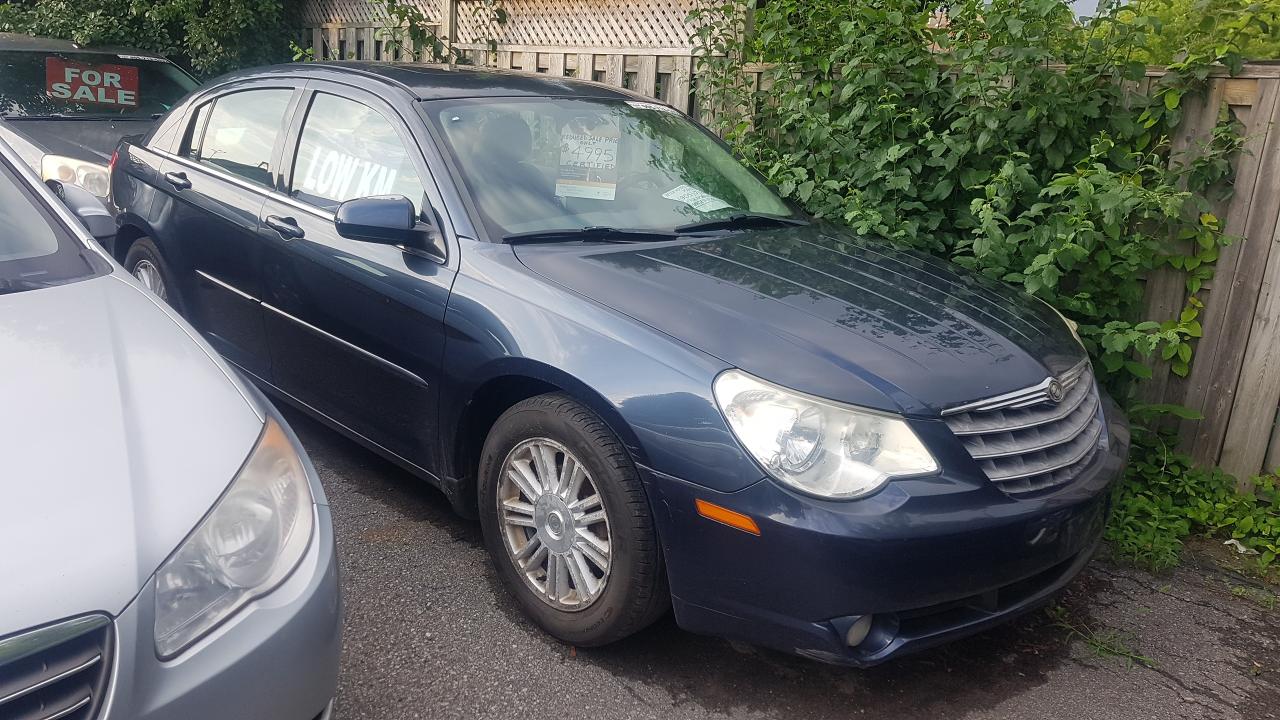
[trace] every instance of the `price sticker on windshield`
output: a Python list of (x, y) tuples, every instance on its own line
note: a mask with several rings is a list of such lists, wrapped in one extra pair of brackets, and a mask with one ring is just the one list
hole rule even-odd
[(101, 64), (93, 65), (70, 61), (57, 57), (46, 57), (46, 95), (54, 99), (75, 103), (83, 103), (133, 108), (138, 106), (139, 76), (137, 67), (114, 64)]
[(592, 120), (578, 118), (563, 127), (560, 138), (560, 158), (555, 193), (558, 197), (575, 197), (613, 201), (616, 196), (618, 172), (617, 161), (621, 135), (620, 129), (615, 119), (605, 119), (597, 124)]
[(661, 196), (667, 199), (686, 204), (701, 212), (710, 212), (730, 207), (728, 203), (715, 196), (687, 184), (682, 184), (666, 192)]

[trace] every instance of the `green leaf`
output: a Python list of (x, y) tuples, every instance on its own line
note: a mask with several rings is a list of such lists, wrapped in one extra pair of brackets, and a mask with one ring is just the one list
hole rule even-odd
[(1254, 528), (1254, 517), (1251, 515), (1246, 515), (1239, 520), (1235, 525), (1235, 531), (1243, 535), (1247, 534)]
[(1150, 379), (1153, 373), (1149, 367), (1140, 363), (1132, 361), (1125, 361), (1124, 366), (1129, 373), (1141, 379)]
[(1164, 92), (1163, 97), (1163, 102), (1167, 110), (1175, 110), (1179, 105), (1182, 95), (1182, 91), (1180, 90), (1171, 89)]
[(801, 202), (808, 202), (814, 191), (816, 184), (813, 180), (809, 180), (802, 183), (797, 187), (796, 192)]

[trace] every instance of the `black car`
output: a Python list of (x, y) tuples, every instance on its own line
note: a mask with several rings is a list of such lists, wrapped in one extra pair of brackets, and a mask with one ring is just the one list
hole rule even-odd
[(176, 65), (155, 53), (121, 48), (85, 48), (68, 41), (0, 32), (0, 139), (4, 140), (44, 179), (80, 185), (102, 199), (108, 195), (108, 160), (122, 137), (147, 133), (158, 118), (197, 86), (198, 82)]
[(1128, 436), (1124, 417), (1095, 382), (1088, 356), (1069, 324), (1045, 303), (926, 255), (897, 250), (815, 221), (790, 207), (710, 133), (668, 106), (616, 88), (559, 77), (378, 63), (313, 63), (256, 70), (219, 79), (172, 111), (145, 140), (122, 145), (111, 181), (120, 224), (116, 255), (137, 278), (182, 312), (228, 359), (268, 391), (303, 409), (439, 487), (462, 513), (478, 516), (499, 575), (539, 625), (573, 645), (605, 644), (642, 628), (670, 606), (685, 629), (736, 637), (833, 662), (866, 665), (992, 626), (1043, 602), (1078, 573), (1099, 543), (1110, 487), (1126, 460)]

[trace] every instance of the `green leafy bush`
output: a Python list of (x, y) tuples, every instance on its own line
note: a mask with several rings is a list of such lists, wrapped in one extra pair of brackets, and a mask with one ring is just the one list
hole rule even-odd
[[(1204, 87), (1213, 61), (1239, 62), (1230, 46), (1184, 57), (1142, 95), (1129, 87), (1144, 80), (1145, 66), (1130, 59), (1152, 34), (1151, 25), (1118, 22), (1112, 14), (1080, 27), (1064, 0), (967, 0), (952, 5), (948, 28), (931, 28), (932, 13), (915, 0), (870, 0), (854, 3), (825, 0), (773, 0), (756, 13), (756, 32), (749, 44), (741, 41), (739, 2), (706, 2), (693, 13), (701, 46), (698, 93), (712, 121), (748, 162), (814, 214), (850, 225), (856, 232), (931, 251), (999, 279), (1020, 285), (1077, 321), (1112, 390), (1123, 396), (1130, 381), (1149, 373), (1133, 356), (1160, 353), (1179, 375), (1188, 373), (1193, 339), (1200, 336), (1198, 292), (1226, 239), (1211, 207), (1240, 145), (1236, 124), (1224, 106), (1211, 144), (1175, 153), (1171, 139), (1188, 103)], [(1143, 319), (1143, 277), (1166, 263), (1186, 271), (1190, 298), (1179, 318)], [(767, 62), (757, 90), (744, 79), (742, 61)]]
[(1254, 479), (1254, 492), (1239, 492), (1236, 479), (1219, 470), (1192, 467), (1189, 457), (1171, 450), (1170, 439), (1147, 433), (1140, 433), (1135, 436), (1135, 444), (1125, 480), (1117, 488), (1112, 520), (1107, 529), (1107, 537), (1117, 555), (1150, 569), (1161, 570), (1177, 565), (1184, 539), (1194, 534), (1234, 538), (1245, 548), (1255, 551), (1258, 568), (1265, 569), (1273, 565), (1280, 550), (1280, 480), (1275, 475)]
[(0, 5), (0, 31), (68, 39), (84, 45), (117, 45), (142, 49), (165, 54), (187, 65), (200, 75), (210, 76), (242, 67), (290, 60), (289, 43), (300, 27), (295, 2), (288, 0), (27, 0)]
[(1137, 59), (1156, 64), (1165, 64), (1175, 61), (1185, 48), (1197, 53), (1206, 53), (1225, 43), (1235, 46), (1241, 55), (1252, 60), (1280, 60), (1280, 0), (1135, 0), (1124, 8), (1118, 16), (1121, 22), (1133, 22), (1142, 19), (1153, 24), (1155, 31), (1138, 51)]

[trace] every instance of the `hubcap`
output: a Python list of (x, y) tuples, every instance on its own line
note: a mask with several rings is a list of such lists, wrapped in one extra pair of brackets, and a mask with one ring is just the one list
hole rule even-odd
[(608, 520), (599, 491), (583, 465), (563, 445), (546, 438), (535, 438), (520, 443), (509, 453), (503, 464), (497, 492), (498, 513), (509, 557), (527, 584), (542, 601), (560, 610), (575, 611), (584, 609), (598, 599), (605, 587), (610, 567), (611, 547)]
[(144, 259), (137, 262), (133, 268), (132, 275), (145, 287), (162, 300), (167, 301), (165, 284), (158, 268), (148, 260)]

